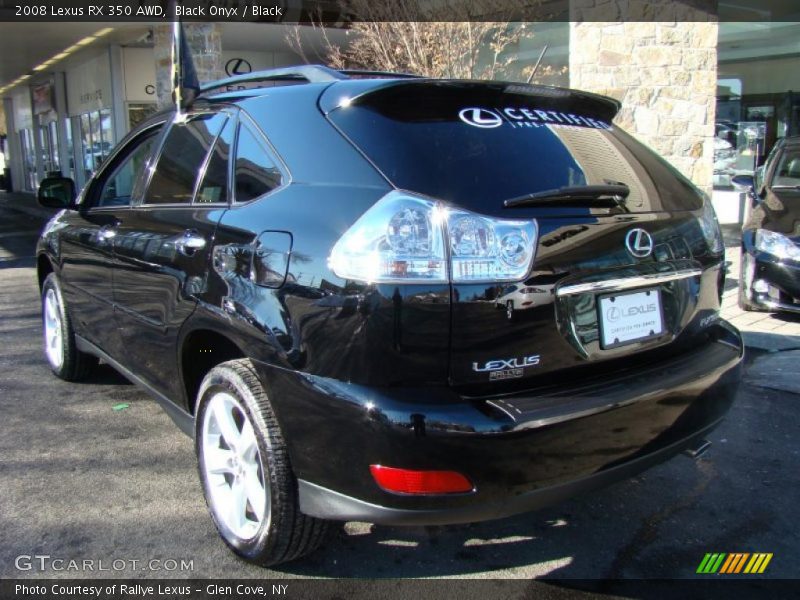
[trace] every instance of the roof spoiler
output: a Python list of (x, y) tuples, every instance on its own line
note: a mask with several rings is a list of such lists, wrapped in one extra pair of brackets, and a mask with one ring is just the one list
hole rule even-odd
[(379, 82), (349, 79), (341, 82), (326, 91), (320, 99), (320, 108), (326, 114), (345, 105), (355, 105), (402, 88), (408, 89), (417, 86), (461, 86), (467, 95), (471, 91), (479, 92), (483, 90), (523, 97), (537, 98), (554, 104), (562, 100), (580, 103), (592, 108), (593, 112), (610, 123), (620, 110), (622, 104), (614, 98), (581, 90), (534, 84), (485, 80), (431, 79), (413, 78), (388, 80)]

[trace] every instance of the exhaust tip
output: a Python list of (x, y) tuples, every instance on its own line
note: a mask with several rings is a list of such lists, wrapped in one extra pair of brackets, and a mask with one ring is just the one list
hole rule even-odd
[(705, 439), (697, 441), (683, 452), (684, 454), (693, 459), (698, 459), (708, 451), (712, 444), (711, 442)]

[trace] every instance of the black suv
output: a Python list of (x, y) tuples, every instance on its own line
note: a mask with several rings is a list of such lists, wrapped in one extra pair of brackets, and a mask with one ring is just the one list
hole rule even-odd
[[(69, 381), (84, 377), (99, 357), (151, 392), (196, 444), (200, 474), (212, 517), (224, 540), (241, 556), (263, 565), (291, 560), (317, 547), (330, 520), (354, 520), (390, 524), (449, 524), (491, 519), (526, 511), (625, 477), (700, 443), (731, 406), (744, 347), (737, 331), (718, 316), (723, 285), (723, 243), (711, 205), (693, 185), (632, 137), (610, 124), (620, 105), (611, 99), (575, 90), (510, 83), (356, 75), (311, 66), (248, 75), (207, 86), (187, 114), (158, 114), (127, 135), (74, 202), (69, 179), (46, 180), (39, 191), (42, 204), (67, 206), (45, 228), (37, 248), (46, 355), (54, 374)], [(547, 291), (509, 320), (495, 301), (514, 281)], [(261, 88), (232, 89), (259, 80)]]

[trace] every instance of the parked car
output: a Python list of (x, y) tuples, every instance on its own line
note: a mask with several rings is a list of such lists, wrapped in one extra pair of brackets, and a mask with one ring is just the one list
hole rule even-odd
[[(309, 66), (244, 75), (206, 86), (187, 114), (160, 113), (127, 135), (74, 202), (72, 181), (55, 177), (38, 191), (42, 204), (65, 207), (44, 229), (37, 250), (46, 358), (54, 374), (68, 381), (85, 378), (99, 357), (154, 395), (181, 428), (194, 437), (202, 486), (214, 522), (224, 540), (239, 555), (261, 565), (299, 558), (320, 544), (329, 522), (353, 520), (399, 525), (451, 524), (493, 519), (531, 510), (634, 474), (685, 449), (697, 448), (728, 411), (739, 383), (743, 345), (738, 331), (719, 317), (725, 251), (711, 204), (686, 178), (611, 122), (620, 105), (612, 99), (574, 90), (513, 83), (360, 76)], [(529, 318), (512, 323), (493, 305), (498, 287), (518, 284), (553, 288), (550, 303), (531, 309)], [(228, 91), (226, 86), (255, 80), (273, 84), (268, 88)]]
[(758, 176), (735, 176), (732, 182), (747, 191), (752, 205), (742, 233), (742, 254), (739, 293), (739, 305), (743, 310), (800, 312), (800, 202), (800, 136), (779, 139)]

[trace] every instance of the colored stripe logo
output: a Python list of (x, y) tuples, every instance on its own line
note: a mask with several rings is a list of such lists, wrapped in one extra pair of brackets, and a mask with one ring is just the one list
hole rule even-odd
[(696, 571), (699, 574), (759, 574), (764, 573), (773, 556), (773, 553), (706, 553)]

